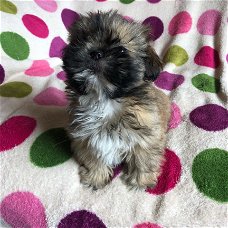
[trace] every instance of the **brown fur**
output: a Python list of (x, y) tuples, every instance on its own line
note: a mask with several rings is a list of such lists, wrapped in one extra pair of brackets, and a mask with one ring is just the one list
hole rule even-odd
[[(69, 113), (69, 121), (68, 132), (72, 139), (72, 149), (80, 166), (79, 172), (82, 183), (97, 188), (102, 188), (110, 181), (113, 173), (112, 168), (121, 162), (125, 163), (123, 179), (129, 186), (143, 188), (154, 186), (160, 173), (160, 168), (163, 161), (167, 127), (170, 116), (170, 103), (167, 96), (151, 85), (151, 81), (155, 80), (162, 67), (162, 63), (154, 50), (149, 46), (148, 29), (140, 23), (127, 21), (115, 11), (106, 12), (90, 13), (86, 16), (82, 16), (70, 30), (69, 44), (64, 51), (64, 68), (67, 74), (67, 92), (70, 102), (68, 109)], [(95, 60), (90, 54), (100, 52), (103, 57)]]

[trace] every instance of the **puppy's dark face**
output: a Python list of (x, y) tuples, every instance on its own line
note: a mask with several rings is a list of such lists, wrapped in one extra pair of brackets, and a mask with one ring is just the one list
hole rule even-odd
[(96, 93), (100, 96), (102, 94), (111, 98), (114, 98), (123, 96), (132, 89), (140, 85), (146, 80), (150, 81), (155, 80), (159, 73), (162, 65), (157, 55), (149, 45), (148, 34), (148, 29), (138, 23), (126, 21), (122, 16), (113, 11), (105, 13), (91, 13), (87, 16), (83, 16), (74, 24), (70, 30), (69, 41), (69, 45), (64, 49), (63, 60), (63, 67), (67, 74), (67, 83), (73, 90), (80, 94)]

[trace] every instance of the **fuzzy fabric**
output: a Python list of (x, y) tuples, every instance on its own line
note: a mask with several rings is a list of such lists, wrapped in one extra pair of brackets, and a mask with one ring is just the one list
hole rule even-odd
[[(72, 228), (130, 227), (145, 228), (174, 227), (227, 227), (228, 177), (228, 146), (227, 142), (228, 128), (227, 94), (228, 90), (227, 63), (227, 1), (146, 0), (142, 1), (126, 0), (68, 1), (42, 0), (26, 1), (0, 0), (1, 18), (1, 31), (0, 100), (1, 105), (0, 122), (0, 144), (1, 184), (0, 197), (1, 227), (25, 227), (42, 228), (49, 227)], [(137, 20), (151, 27), (151, 43), (165, 63), (164, 69), (154, 84), (170, 96), (172, 103), (172, 116), (169, 125), (167, 148), (165, 152), (166, 160), (163, 165), (161, 175), (155, 188), (144, 191), (130, 191), (120, 180), (122, 165), (115, 168), (112, 182), (102, 190), (93, 191), (84, 187), (80, 184), (77, 165), (70, 150), (70, 143), (64, 129), (67, 119), (66, 108), (67, 102), (64, 92), (65, 75), (61, 68), (61, 51), (67, 42), (67, 30), (73, 21), (78, 19), (81, 13), (97, 9), (101, 10), (116, 9), (128, 20)]]

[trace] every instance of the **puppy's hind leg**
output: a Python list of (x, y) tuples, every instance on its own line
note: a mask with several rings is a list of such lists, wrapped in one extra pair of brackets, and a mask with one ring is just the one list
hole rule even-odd
[(72, 148), (75, 152), (75, 157), (80, 166), (79, 168), (79, 172), (80, 178), (81, 183), (89, 187), (92, 187), (94, 190), (103, 188), (103, 187), (109, 183), (113, 174), (113, 170), (102, 162), (102, 160), (98, 159), (92, 151), (92, 149), (91, 149), (86, 146), (84, 147), (81, 143), (81, 146), (73, 146), (77, 144), (78, 143), (73, 143), (72, 147)]

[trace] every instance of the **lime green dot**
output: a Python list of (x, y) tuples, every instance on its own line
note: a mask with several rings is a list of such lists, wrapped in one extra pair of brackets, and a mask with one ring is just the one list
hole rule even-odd
[(201, 152), (196, 156), (193, 162), (192, 169), (192, 176), (195, 183), (200, 192), (204, 193), (207, 196), (219, 202), (228, 202), (228, 152), (217, 148), (211, 148), (213, 149), (208, 149)]
[(23, 60), (28, 58), (29, 52), (29, 47), (28, 43), (23, 37), (16, 33), (10, 32), (2, 32), (0, 36), (0, 41), (3, 49), (6, 54), (12, 58), (16, 60)]
[(177, 45), (174, 45), (170, 47), (166, 53), (163, 60), (165, 63), (170, 62), (175, 64), (176, 66), (180, 66), (187, 62), (189, 57), (188, 56), (187, 52), (181, 47)]
[(11, 82), (4, 84), (0, 86), (0, 96), (7, 97), (11, 97), (22, 98), (28, 95), (32, 92), (32, 87), (29, 85), (23, 82)]
[(136, 0), (120, 0), (121, 3), (128, 4), (132, 3), (132, 2)]
[(213, 77), (206, 74), (199, 74), (192, 78), (192, 84), (198, 89), (205, 92), (218, 93), (220, 88), (220, 81), (217, 79)]
[(52, 128), (38, 136), (32, 145), (30, 151), (30, 159), (33, 164), (37, 166), (45, 168), (46, 167), (50, 167), (55, 166), (64, 162), (68, 160), (72, 155), (72, 153), (70, 145), (70, 141), (65, 130), (62, 128)]
[(0, 0), (0, 11), (7, 13), (14, 14), (18, 13), (17, 12), (17, 8), (12, 2), (5, 0)]

